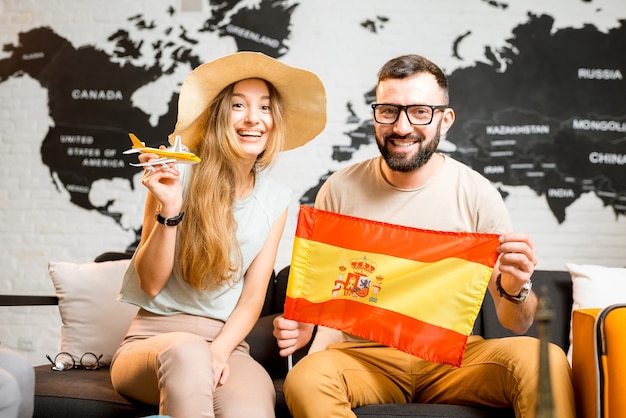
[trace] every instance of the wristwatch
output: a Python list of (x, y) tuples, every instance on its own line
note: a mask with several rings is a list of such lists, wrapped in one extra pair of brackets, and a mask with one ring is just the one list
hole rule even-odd
[(502, 288), (501, 283), (501, 274), (499, 274), (496, 280), (496, 287), (501, 297), (503, 297), (509, 301), (516, 304), (520, 304), (524, 302), (528, 297), (530, 293), (532, 286), (532, 282), (529, 280), (524, 283), (519, 294), (515, 296), (509, 294)]
[(155, 217), (156, 217), (157, 222), (167, 226), (175, 226), (179, 224), (182, 220), (184, 216), (184, 211), (181, 211), (177, 216), (168, 218), (164, 218), (160, 213), (161, 212), (157, 212)]

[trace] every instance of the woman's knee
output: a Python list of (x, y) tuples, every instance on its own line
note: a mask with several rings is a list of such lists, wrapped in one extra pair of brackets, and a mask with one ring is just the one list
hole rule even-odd
[[(202, 383), (212, 384), (213, 371), (212, 366), (212, 357), (209, 345), (203, 338), (194, 334), (182, 332), (163, 333), (144, 340), (138, 340), (127, 344), (116, 354), (116, 358), (111, 368), (111, 378), (115, 389), (122, 394), (151, 403), (158, 399), (160, 387), (167, 385), (166, 381), (177, 381), (176, 385), (189, 387)], [(142, 386), (141, 394), (137, 392), (138, 386)]]
[(209, 343), (202, 337), (195, 334), (183, 332), (172, 332), (174, 333), (162, 334), (156, 338), (162, 338), (167, 341), (163, 344), (159, 354), (159, 361), (163, 364), (170, 362), (183, 367), (186, 365), (195, 369), (202, 368), (207, 365), (212, 365), (212, 354)]

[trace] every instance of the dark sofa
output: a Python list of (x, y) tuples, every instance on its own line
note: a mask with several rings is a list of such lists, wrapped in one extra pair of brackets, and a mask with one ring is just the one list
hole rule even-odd
[[(116, 393), (111, 386), (108, 368), (91, 371), (77, 369), (61, 372), (52, 371), (50, 365), (35, 366), (36, 380), (35, 417), (55, 418), (90, 417), (143, 417), (159, 413), (156, 407), (132, 402)], [(278, 356), (276, 343), (272, 333), (272, 319), (282, 311), (289, 268), (286, 267), (273, 277), (270, 283), (261, 317), (248, 337), (252, 355), (268, 370), (274, 381), (277, 395), (276, 410), (277, 417), (291, 417), (284, 403), (282, 384), (287, 371), (287, 360)], [(545, 288), (555, 314), (551, 324), (551, 340), (566, 351), (569, 344), (570, 313), (572, 302), (572, 289), (570, 275), (564, 271), (536, 271), (533, 277), (534, 289), (538, 292)], [(513, 411), (509, 409), (480, 408), (456, 405), (398, 404), (364, 406), (354, 409), (358, 417), (499, 417), (514, 417)], [(473, 331), (487, 338), (494, 338), (513, 335), (498, 324), (491, 296), (487, 294)], [(0, 296), (0, 305), (29, 305), (56, 304), (56, 297), (34, 296)], [(306, 352), (306, 347), (294, 355), (293, 361), (297, 362)], [(537, 336), (534, 325), (527, 334)]]

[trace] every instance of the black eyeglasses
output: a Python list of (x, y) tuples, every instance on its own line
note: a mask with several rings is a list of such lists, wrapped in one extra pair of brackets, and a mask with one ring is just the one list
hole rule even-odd
[(100, 360), (103, 355), (101, 354), (98, 356), (91, 352), (85, 352), (80, 358), (78, 366), (72, 355), (66, 352), (60, 352), (55, 356), (54, 360), (48, 355), (45, 356), (50, 362), (53, 365), (52, 370), (58, 371), (62, 371), (77, 368), (81, 368), (87, 370), (97, 370), (100, 366)]
[(449, 107), (446, 105), (427, 105), (419, 104), (403, 106), (404, 105), (386, 104), (372, 104), (371, 106), (373, 110), (375, 121), (380, 124), (395, 124), (397, 121), (401, 112), (404, 111), (409, 121), (412, 125), (427, 125), (431, 123), (433, 119), (436, 110), (444, 110)]

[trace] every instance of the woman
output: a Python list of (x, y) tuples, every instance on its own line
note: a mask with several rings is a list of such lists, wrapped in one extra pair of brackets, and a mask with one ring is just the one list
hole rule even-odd
[[(146, 167), (142, 182), (148, 188), (141, 241), (123, 281), (120, 300), (138, 305), (140, 309), (112, 361), (111, 376), (114, 387), (121, 394), (146, 403), (159, 405), (159, 413), (179, 418), (204, 417), (274, 416), (274, 391), (272, 381), (262, 366), (253, 360), (244, 339), (259, 317), (285, 222), (291, 191), (258, 174), (271, 163), (280, 151), (302, 145), (317, 135), (325, 125), (325, 93), (322, 83), (314, 73), (291, 67), (259, 53), (241, 52), (199, 66), (185, 79), (180, 92), (177, 124), (169, 142), (178, 134), (186, 146), (201, 158), (201, 162), (179, 172), (173, 165)], [(158, 158), (155, 154), (143, 153), (138, 158), (144, 163)]]

